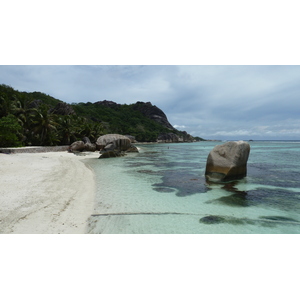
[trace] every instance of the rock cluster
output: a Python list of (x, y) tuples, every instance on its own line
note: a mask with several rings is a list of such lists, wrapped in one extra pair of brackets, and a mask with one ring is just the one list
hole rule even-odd
[(209, 154), (207, 160), (205, 175), (208, 181), (218, 182), (222, 182), (234, 180), (244, 178), (247, 174), (247, 161), (249, 156), (250, 150), (250, 145), (246, 142), (242, 141), (232, 142), (234, 141), (223, 144), (215, 146), (213, 150)]
[(76, 152), (89, 151), (93, 152), (96, 151), (96, 145), (92, 143), (88, 137), (84, 137), (82, 141), (77, 141), (73, 143), (69, 146), (69, 152)]
[(125, 151), (130, 147), (131, 143), (130, 139), (127, 137), (123, 135), (117, 134), (105, 134), (107, 135), (100, 136), (97, 140), (96, 142), (97, 150), (101, 150), (105, 148), (106, 146), (110, 144), (114, 144), (114, 147), (121, 151)]
[(121, 104), (118, 104), (115, 102), (107, 100), (105, 100), (101, 101), (95, 102), (96, 105), (101, 105), (111, 108), (117, 108), (121, 106)]
[(101, 154), (99, 158), (103, 158), (116, 157), (122, 156), (127, 152), (138, 152), (137, 148), (131, 144), (131, 140), (126, 136), (117, 134), (108, 134), (99, 137), (96, 142), (97, 149), (100, 150), (100, 154)]
[(187, 142), (193, 142), (194, 138), (186, 132), (180, 132), (184, 135), (180, 136), (176, 135), (178, 134), (172, 133), (161, 133), (158, 137), (157, 142), (162, 143), (170, 143)]
[(115, 134), (108, 134), (99, 137), (96, 142), (96, 144), (91, 143), (90, 139), (88, 137), (84, 137), (82, 141), (77, 141), (73, 143), (69, 146), (69, 152), (73, 152), (92, 151), (100, 150), (100, 154), (101, 154), (99, 158), (117, 157), (125, 155), (126, 152), (138, 152), (138, 150), (135, 146), (131, 144), (131, 140), (127, 137), (123, 135)]
[(159, 135), (157, 139), (157, 142), (162, 143), (170, 143), (179, 142), (179, 136), (173, 133), (163, 133)]

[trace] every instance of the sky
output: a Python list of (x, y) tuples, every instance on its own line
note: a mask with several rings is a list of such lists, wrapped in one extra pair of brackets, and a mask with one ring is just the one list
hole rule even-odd
[(165, 65), (0, 65), (0, 83), (9, 85), (17, 90), (30, 92), (37, 91), (43, 92), (68, 103), (89, 102), (95, 102), (103, 100), (109, 100), (122, 104), (130, 104), (138, 101), (149, 102), (163, 110), (171, 124), (178, 129), (186, 131), (192, 135), (208, 139), (232, 140), (267, 139), (291, 140), (300, 139), (300, 66), (296, 65), (287, 66), (282, 65)]

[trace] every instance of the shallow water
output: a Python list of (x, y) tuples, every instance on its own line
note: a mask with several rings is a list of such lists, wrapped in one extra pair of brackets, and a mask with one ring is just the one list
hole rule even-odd
[(248, 174), (244, 179), (226, 184), (207, 184), (204, 175), (207, 157), (209, 153), (218, 142), (203, 142), (187, 144), (160, 144), (138, 145), (141, 153), (132, 153), (124, 157), (100, 160), (92, 159), (88, 162), (95, 171), (97, 180), (97, 186), (95, 210), (89, 221), (89, 233), (300, 233), (300, 142), (260, 141), (262, 142), (250, 142), (251, 149), (248, 164)]

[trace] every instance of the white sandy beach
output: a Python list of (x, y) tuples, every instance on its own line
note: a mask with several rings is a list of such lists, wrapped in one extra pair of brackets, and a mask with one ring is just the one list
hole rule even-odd
[(92, 157), (98, 157), (99, 153), (93, 153), (89, 152), (87, 156), (77, 156), (73, 154), (65, 152), (48, 152), (46, 153), (36, 153), (0, 154), (0, 233), (13, 233), (17, 234), (22, 233), (50, 233), (56, 234), (71, 233), (78, 234), (86, 232), (87, 226), (87, 220), (92, 213), (94, 205), (95, 191), (95, 181), (93, 171), (86, 166), (83, 162), (84, 159)]

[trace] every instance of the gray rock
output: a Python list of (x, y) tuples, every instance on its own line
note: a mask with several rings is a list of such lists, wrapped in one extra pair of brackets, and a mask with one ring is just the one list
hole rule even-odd
[(126, 152), (126, 153), (133, 152), (137, 152), (138, 153), (139, 152), (137, 147), (133, 145), (131, 145), (131, 146)]
[(106, 151), (112, 151), (116, 149), (116, 147), (114, 143), (109, 143), (111, 144), (107, 144), (104, 148), (103, 150)]
[(241, 141), (235, 142), (228, 142), (222, 145), (215, 146), (213, 150), (209, 154), (207, 160), (205, 175), (208, 181), (218, 182), (222, 182), (234, 180), (244, 178), (247, 174), (247, 161), (249, 156), (250, 150), (250, 146), (247, 142)]
[(132, 105), (132, 108), (135, 110), (139, 111), (145, 116), (151, 119), (169, 129), (174, 130), (176, 129), (169, 123), (167, 117), (163, 111), (154, 105), (151, 104), (151, 102), (145, 102), (147, 103), (141, 102), (137, 102), (136, 104)]
[(54, 108), (50, 110), (51, 113), (59, 115), (74, 115), (75, 113), (75, 112), (71, 105), (68, 104), (63, 102), (59, 102)]
[(87, 137), (83, 137), (82, 140), (85, 144), (92, 144), (89, 138)]
[(108, 144), (114, 144), (115, 148), (116, 149), (120, 151), (125, 151), (129, 149), (131, 145), (131, 143), (130, 139), (123, 135), (115, 134), (108, 134), (99, 137), (96, 142), (97, 148), (98, 149), (100, 150), (105, 148)]
[(116, 157), (120, 157), (125, 155), (124, 152), (115, 150), (112, 150), (108, 151), (101, 151), (100, 154), (99, 159), (107, 158)]
[(69, 151), (72, 152), (76, 152), (89, 151), (93, 152), (96, 151), (96, 145), (89, 142), (88, 143), (89, 139), (88, 138), (84, 138), (85, 141), (87, 141), (87, 143), (84, 143), (84, 141), (77, 141), (73, 143), (69, 146)]
[(173, 133), (163, 133), (159, 135), (157, 141), (160, 143), (170, 143), (179, 142), (179, 138), (178, 135), (177, 135)]
[(92, 152), (96, 151), (96, 144), (91, 143), (90, 139), (87, 137), (85, 137), (82, 139), (85, 145), (84, 151), (88, 151)]
[(95, 152), (96, 150), (96, 144), (88, 143), (87, 142), (84, 146), (84, 151), (86, 151)]
[(80, 152), (84, 150), (85, 149), (85, 145), (83, 141), (77, 141), (73, 143), (72, 143), (69, 148), (69, 151), (72, 152)]

